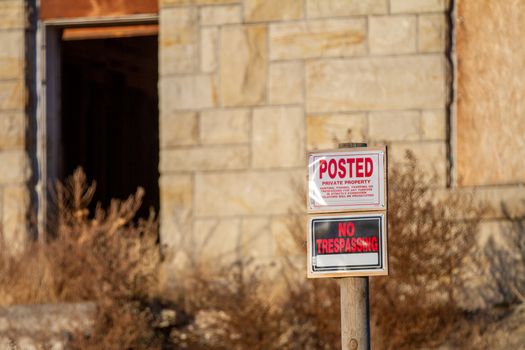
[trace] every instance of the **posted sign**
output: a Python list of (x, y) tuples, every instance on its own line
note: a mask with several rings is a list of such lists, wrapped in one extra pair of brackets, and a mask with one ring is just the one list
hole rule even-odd
[(382, 212), (365, 214), (310, 217), (308, 221), (309, 226), (308, 237), (308, 278), (322, 277), (366, 276), (375, 275), (388, 275), (386, 244), (386, 214)]
[(386, 210), (386, 148), (356, 148), (351, 150), (339, 150), (310, 153), (308, 157), (309, 176), (308, 181), (308, 212), (320, 212), (378, 210)]

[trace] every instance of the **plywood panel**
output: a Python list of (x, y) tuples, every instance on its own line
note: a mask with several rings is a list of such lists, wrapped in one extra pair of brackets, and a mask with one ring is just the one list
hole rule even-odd
[(40, 18), (43, 20), (49, 19), (68, 18), (95, 17), (124, 16), (127, 15), (158, 13), (158, 0), (73, 0), (41, 0), (40, 13)]
[(158, 35), (158, 25), (154, 24), (150, 24), (148, 25), (137, 25), (115, 26), (82, 27), (74, 28), (65, 28), (62, 33), (62, 40), (66, 41), (71, 40), (97, 39), (145, 36)]
[(456, 29), (457, 57), (457, 164), (458, 185), (467, 185), (507, 184), (525, 182), (525, 44), (525, 0), (494, 1), (490, 0), (458, 0), (457, 5)]

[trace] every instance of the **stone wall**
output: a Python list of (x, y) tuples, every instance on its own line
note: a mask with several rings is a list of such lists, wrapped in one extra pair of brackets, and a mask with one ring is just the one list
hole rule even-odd
[(92, 303), (58, 303), (56, 304), (45, 304), (0, 306), (0, 349), (6, 350), (25, 349), (49, 349), (54, 350), (63, 349), (67, 349), (67, 343), (71, 338), (73, 333), (90, 329), (93, 325), (93, 320), (95, 317), (96, 305)]
[[(500, 232), (506, 216), (525, 214), (520, 127), (522, 123), (520, 89), (522, 16), (488, 0), (479, 3), (457, 0), (455, 18), (457, 91), (453, 91), (448, 53), (448, 0), (159, 0), (159, 52), (161, 237), (167, 258), (167, 272), (197, 256), (227, 260), (239, 255), (274, 261), (291, 254), (303, 259), (303, 251), (292, 251), (286, 221), (290, 210), (304, 208), (304, 198), (297, 188), (305, 184), (307, 150), (335, 148), (339, 142), (356, 141), (389, 145), (390, 162), (401, 160), (406, 149), (413, 150), (425, 169), (436, 172), (436, 185), (444, 189), (448, 182), (454, 190), (476, 189), (475, 199), (490, 204), (482, 225), (482, 233)], [(27, 14), (25, 0), (0, 0), (0, 231), (13, 246), (21, 245), (25, 236), (29, 198), (26, 184), (30, 175), (27, 157), (27, 96), (25, 60), (34, 62), (34, 52), (26, 56)], [(457, 112), (451, 117), (449, 96), (456, 96)], [(503, 172), (496, 172), (492, 164), (513, 164)], [(491, 170), (481, 174), (479, 164), (485, 164)], [(491, 34), (506, 40), (484, 40)], [(496, 130), (498, 137), (488, 137)]]
[(284, 254), (281, 247), (288, 242), (286, 219), (290, 208), (304, 207), (304, 199), (294, 185), (303, 185), (306, 174), (306, 150), (335, 148), (341, 141), (364, 141), (370, 144), (389, 144), (391, 160), (402, 159), (405, 149), (411, 149), (423, 162), (426, 168), (436, 171), (439, 186), (447, 183), (447, 114), (449, 90), (448, 65), (445, 53), (447, 35), (446, 0), (160, 0), (159, 77), (161, 146), (160, 162), (161, 216), (161, 239), (170, 262), (167, 266), (170, 271), (185, 260), (179, 250), (193, 251), (196, 255), (220, 259), (237, 254), (248, 254), (261, 259), (274, 259)]
[(29, 177), (29, 169), (26, 151), (26, 125), (27, 121), (25, 111), (27, 97), (25, 81), (25, 32), (27, 25), (25, 0), (0, 0), (0, 148), (0, 232), (9, 244), (15, 247), (21, 245), (25, 239), (26, 233), (26, 216), (29, 203), (29, 198), (26, 183)]

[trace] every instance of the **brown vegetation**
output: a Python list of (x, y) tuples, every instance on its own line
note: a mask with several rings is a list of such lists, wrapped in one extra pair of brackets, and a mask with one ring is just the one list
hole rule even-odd
[[(474, 207), (469, 196), (455, 194), (437, 195), (431, 186), (431, 180), (418, 169), (416, 160), (408, 153), (406, 163), (390, 172), (389, 212), (389, 230), (390, 276), (371, 278), (371, 306), (373, 329), (373, 349), (407, 349), (438, 346), (444, 344), (459, 346), (469, 331), (466, 319), (467, 315), (458, 305), (464, 286), (461, 269), (464, 259), (474, 253), (477, 221), (461, 219), (479, 217), (482, 209)], [(198, 283), (186, 295), (191, 302), (188, 311), (193, 314), (205, 313), (212, 309), (215, 316), (220, 315), (210, 328), (215, 336), (211, 336), (205, 347), (243, 349), (340, 349), (340, 325), (339, 288), (335, 279), (304, 280), (305, 269), (287, 263), (281, 272), (287, 279), (288, 285), (281, 303), (275, 304), (262, 301), (254, 293), (265, 281), (257, 278), (240, 262), (233, 268), (228, 268), (214, 278), (199, 273)], [(290, 215), (290, 230), (301, 247), (305, 248), (304, 215), (300, 212)], [(188, 339), (202, 339), (193, 327), (177, 330)], [(188, 348), (199, 348), (193, 343)]]
[(147, 220), (132, 221), (140, 205), (143, 193), (141, 189), (124, 201), (114, 200), (106, 211), (99, 207), (92, 214), (87, 209), (95, 190), (95, 184), (87, 185), (84, 173), (78, 169), (65, 184), (56, 184), (56, 213), (54, 229), (48, 233), (49, 239), (45, 244), (30, 243), (23, 252), (13, 256), (5, 254), (1, 256), (0, 271), (0, 304), (96, 301), (98, 309), (94, 329), (85, 337), (77, 337), (77, 344), (73, 347), (101, 349), (100, 344), (117, 344), (124, 348), (151, 348), (157, 340), (154, 332), (149, 331), (152, 315), (142, 306), (153, 294), (156, 283), (156, 273), (159, 257), (156, 245), (157, 225), (153, 215)]
[[(294, 264), (282, 264), (282, 292), (278, 300), (267, 300), (265, 291), (270, 283), (259, 270), (269, 268), (249, 260), (240, 260), (209, 273), (205, 265), (197, 266), (192, 276), (178, 283), (172, 300), (160, 302), (156, 292), (156, 273), (160, 260), (157, 247), (157, 225), (152, 215), (148, 221), (133, 222), (133, 218), (140, 204), (141, 190), (124, 202), (114, 201), (106, 212), (100, 208), (91, 214), (87, 209), (95, 187), (86, 185), (84, 175), (78, 170), (66, 184), (57, 186), (57, 221), (49, 241), (42, 245), (31, 245), (18, 257), (3, 256), (0, 268), (0, 300), (4, 303), (27, 303), (92, 300), (98, 307), (93, 329), (78, 331), (71, 346), (78, 349), (118, 348), (137, 349), (173, 348), (204, 349), (340, 349), (340, 332), (339, 289), (335, 279), (306, 280), (304, 266), (298, 267)], [(374, 348), (389, 349), (432, 347), (442, 344), (458, 345), (467, 331), (465, 313), (458, 305), (463, 283), (459, 268), (465, 256), (471, 255), (477, 222), (457, 219), (461, 217), (476, 217), (479, 212), (467, 198), (455, 195), (437, 196), (427, 183), (414, 158), (409, 155), (407, 164), (390, 173), (389, 230), (390, 276), (371, 278), (371, 306)], [(291, 232), (300, 246), (305, 248), (304, 213), (298, 212), (290, 215)]]
[[(417, 162), (411, 154), (407, 154), (407, 162), (401, 167), (394, 168), (389, 175), (389, 246), (390, 276), (386, 278), (373, 278), (371, 285), (371, 307), (378, 336), (378, 348), (390, 349), (430, 347), (457, 340), (464, 327), (459, 327), (458, 322), (462, 321), (464, 313), (460, 309), (458, 302), (463, 292), (464, 284), (462, 267), (466, 259), (474, 253), (478, 221), (482, 209), (474, 206), (470, 196), (450, 193), (440, 196), (429, 186), (431, 182), (417, 166)], [(461, 218), (475, 218), (469, 220)]]

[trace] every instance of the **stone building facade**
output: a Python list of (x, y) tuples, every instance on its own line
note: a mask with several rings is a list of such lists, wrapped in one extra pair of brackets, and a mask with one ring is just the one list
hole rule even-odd
[[(401, 161), (406, 150), (412, 150), (424, 168), (437, 174), (435, 185), (446, 190), (458, 191), (476, 189), (476, 198), (493, 204), (482, 225), (484, 232), (493, 232), (503, 221), (502, 202), (518, 214), (524, 205), (523, 174), (513, 172), (496, 177), (472, 176), (476, 168), (468, 149), (468, 142), (475, 142), (476, 134), (470, 134), (467, 144), (460, 139), (478, 120), (472, 108), (457, 103), (474, 87), (462, 81), (462, 56), (476, 53), (475, 48), (464, 48), (472, 39), (461, 41), (470, 28), (464, 20), (471, 13), (466, 0), (451, 4), (445, 0), (162, 0), (158, 4), (159, 110), (160, 234), (170, 271), (192, 254), (179, 254), (184, 247), (193, 247), (198, 255), (219, 259), (237, 254), (254, 256), (260, 259), (275, 259), (285, 254), (304, 254), (297, 251), (290, 253), (286, 222), (289, 212), (302, 205), (299, 187), (303, 186), (306, 174), (306, 151), (333, 148), (340, 142), (357, 141), (388, 145), (390, 161)], [(27, 41), (39, 29), (39, 20), (29, 21), (39, 5), (21, 0), (0, 0), (0, 210), (3, 235), (10, 241), (24, 241), (23, 228), (30, 225), (30, 194), (39, 186), (38, 155), (34, 154), (31, 120), (37, 119), (31, 106), (31, 65), (37, 53)], [(525, 151), (515, 147), (506, 160), (518, 162)], [(516, 147), (522, 138), (517, 131), (504, 128)], [(492, 113), (504, 113), (506, 109), (495, 106)], [(516, 113), (517, 120), (525, 120), (523, 114)], [(35, 96), (37, 106), (43, 96)]]
[(160, 6), (160, 91), (161, 153), (161, 238), (174, 251), (185, 244), (180, 240), (195, 240), (200, 253), (220, 256), (238, 252), (268, 259), (290, 254), (286, 220), (289, 211), (301, 205), (303, 198), (297, 190), (298, 185), (304, 185), (306, 150), (336, 148), (338, 143), (350, 140), (389, 145), (392, 158), (401, 158), (406, 149), (411, 149), (427, 166), (437, 170), (441, 187), (447, 185), (447, 119), (449, 104), (448, 60), (446, 55), (447, 21), (445, 1), (336, 1), (301, 0), (269, 1), (248, 0), (243, 2), (230, 1), (161, 1)]

